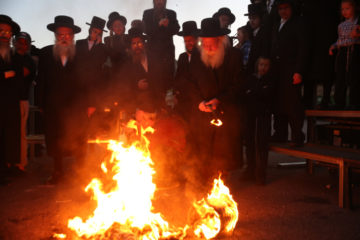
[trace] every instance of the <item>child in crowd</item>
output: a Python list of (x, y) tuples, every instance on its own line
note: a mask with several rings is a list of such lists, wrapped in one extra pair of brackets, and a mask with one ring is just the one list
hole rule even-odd
[(354, 30), (358, 21), (358, 15), (356, 11), (356, 4), (354, 0), (342, 0), (341, 5), (341, 14), (345, 19), (338, 27), (338, 38), (336, 42), (330, 46), (329, 52), (330, 56), (334, 54), (334, 50), (337, 50), (336, 63), (335, 68), (336, 72), (335, 89), (334, 97), (336, 108), (343, 109), (346, 105), (346, 95), (348, 87), (349, 89), (349, 104), (348, 109), (359, 109), (360, 105), (360, 68), (358, 67), (360, 63), (360, 37), (353, 34)]
[(243, 59), (243, 65), (246, 66), (248, 62), (249, 55), (251, 46), (251, 43), (249, 39), (249, 35), (248, 30), (246, 26), (243, 26), (237, 29), (237, 34), (238, 44), (234, 47), (240, 49), (241, 53), (242, 51)]
[(242, 92), (246, 108), (246, 122), (245, 139), (246, 151), (247, 167), (242, 178), (245, 180), (251, 180), (255, 179), (257, 184), (264, 185), (266, 182), (266, 172), (268, 156), (268, 144), (270, 135), (271, 119), (271, 99), (273, 99), (274, 86), (269, 72), (270, 68), (270, 59), (265, 57), (259, 57), (255, 65), (255, 73), (248, 77)]

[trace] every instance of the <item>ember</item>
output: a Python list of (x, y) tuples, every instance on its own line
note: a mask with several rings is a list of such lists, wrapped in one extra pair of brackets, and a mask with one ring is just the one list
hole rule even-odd
[[(214, 180), (214, 186), (209, 195), (201, 200), (193, 203), (196, 216), (195, 221), (183, 228), (171, 226), (160, 213), (154, 213), (152, 202), (157, 187), (153, 182), (154, 169), (149, 149), (149, 141), (143, 134), (155, 131), (151, 128), (137, 130), (135, 122), (129, 122), (127, 127), (135, 130), (140, 138), (129, 146), (123, 142), (112, 140), (94, 140), (95, 143), (108, 143), (108, 149), (112, 151), (111, 158), (101, 164), (102, 171), (111, 176), (116, 185), (108, 192), (103, 191), (108, 187), (99, 179), (94, 178), (85, 189), (86, 192), (91, 191), (93, 195), (93, 199), (97, 202), (97, 206), (92, 215), (86, 220), (76, 217), (68, 221), (68, 227), (80, 237), (88, 239), (110, 239), (109, 234), (115, 233), (130, 236), (129, 239), (155, 240), (162, 239), (195, 239), (212, 239), (220, 233), (232, 233), (238, 220), (238, 213), (237, 204), (233, 199), (228, 188), (224, 184), (220, 177)], [(64, 235), (58, 234), (58, 239), (67, 237)]]

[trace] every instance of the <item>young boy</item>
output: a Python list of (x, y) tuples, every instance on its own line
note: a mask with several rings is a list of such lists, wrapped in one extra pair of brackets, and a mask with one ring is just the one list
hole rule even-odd
[(360, 71), (358, 66), (360, 63), (360, 52), (359, 48), (360, 40), (360, 36), (354, 36), (353, 32), (358, 21), (358, 16), (356, 12), (356, 4), (354, 0), (342, 0), (341, 5), (341, 14), (345, 19), (338, 27), (338, 39), (336, 43), (332, 44), (329, 50), (329, 54), (333, 56), (335, 48), (337, 50), (336, 63), (335, 71), (336, 69), (335, 92), (334, 97), (336, 108), (343, 109), (346, 105), (346, 96), (347, 88), (349, 88), (349, 109), (358, 109), (360, 106), (360, 94), (359, 96), (360, 88)]
[(268, 143), (270, 135), (271, 118), (270, 120), (271, 112), (271, 101), (273, 98), (273, 82), (269, 73), (270, 67), (270, 59), (265, 57), (259, 57), (255, 65), (255, 73), (249, 76), (242, 92), (243, 100), (245, 101), (246, 111), (246, 123), (245, 142), (246, 148), (247, 168), (243, 176), (244, 179), (249, 180), (255, 179), (257, 184), (264, 185), (266, 182), (266, 173), (268, 154)]

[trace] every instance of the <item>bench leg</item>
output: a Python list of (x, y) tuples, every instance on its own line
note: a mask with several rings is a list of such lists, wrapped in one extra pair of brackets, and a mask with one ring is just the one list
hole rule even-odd
[(340, 161), (339, 166), (339, 207), (344, 208), (348, 208), (350, 207), (350, 203), (349, 200), (350, 198), (349, 193), (350, 195), (349, 188), (349, 169), (344, 162), (345, 161)]
[(313, 161), (309, 159), (306, 159), (307, 170), (308, 174), (312, 175), (313, 173)]

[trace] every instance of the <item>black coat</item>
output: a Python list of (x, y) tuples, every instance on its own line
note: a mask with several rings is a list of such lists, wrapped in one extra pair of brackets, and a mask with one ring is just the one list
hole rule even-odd
[(252, 115), (257, 115), (265, 113), (269, 113), (272, 112), (273, 102), (275, 91), (275, 85), (274, 78), (268, 74), (260, 78), (258, 78), (255, 74), (251, 74), (253, 75), (248, 76), (246, 81), (244, 85), (241, 90), (241, 98), (242, 98), (247, 110), (247, 113), (250, 113)]
[(145, 26), (145, 32), (149, 38), (148, 43), (150, 50), (154, 49), (166, 51), (173, 50), (174, 46), (173, 41), (173, 35), (177, 34), (180, 28), (175, 11), (167, 9), (164, 10), (162, 17), (167, 17), (169, 20), (169, 25), (166, 27), (158, 25), (161, 16), (155, 16), (155, 12), (154, 9), (149, 9), (144, 11), (143, 16), (143, 22)]
[(87, 117), (87, 107), (86, 92), (78, 73), (78, 61), (76, 57), (70, 61), (70, 58), (64, 67), (60, 60), (55, 60), (53, 53), (53, 45), (42, 48), (39, 61), (37, 88), (38, 88), (38, 103), (44, 113), (45, 133), (46, 138), (47, 150), (50, 156), (54, 156), (54, 154), (58, 154), (59, 148), (62, 151), (76, 145), (71, 141), (82, 135)]
[(199, 53), (197, 49), (194, 49), (193, 53), (191, 55), (190, 62), (189, 60), (189, 56), (187, 52), (181, 53), (177, 62), (177, 69), (173, 86), (177, 95), (177, 98), (178, 102), (176, 106), (176, 110), (187, 120), (189, 119), (189, 113), (190, 113), (187, 109), (191, 106), (191, 102), (188, 93), (189, 95), (189, 88), (187, 79), (189, 78), (190, 70), (190, 66), (194, 61), (194, 59), (198, 59), (199, 57)]
[[(23, 76), (23, 59), (18, 55), (11, 55), (10, 62), (5, 62), (0, 56), (0, 106), (1, 110), (0, 125), (0, 142), (1, 146), (0, 151), (0, 167), (2, 167), (6, 164), (13, 164), (20, 163), (20, 100), (26, 100), (26, 89)], [(14, 71), (16, 76), (9, 78), (5, 78), (5, 72)]]
[[(121, 69), (115, 74), (111, 84), (110, 95), (115, 98), (116, 101), (120, 102), (121, 107), (131, 112), (134, 112), (136, 108), (143, 104), (147, 101), (151, 102), (156, 105), (160, 101), (164, 99), (164, 94), (160, 94), (163, 92), (161, 85), (161, 80), (159, 76), (161, 71), (160, 67), (154, 59), (149, 56), (147, 57), (148, 65), (148, 69), (147, 73), (141, 63), (137, 62), (136, 63), (130, 58), (126, 61)], [(138, 88), (138, 82), (143, 79), (146, 79), (148, 83), (148, 89), (143, 90)]]
[(114, 69), (121, 67), (122, 64), (126, 61), (127, 55), (126, 49), (127, 49), (126, 37), (125, 33), (124, 35), (118, 35), (108, 36), (104, 38), (104, 42), (106, 49), (106, 53), (109, 57), (111, 61), (112, 67)]
[[(172, 10), (165, 9), (160, 13), (156, 13), (154, 9), (149, 9), (144, 11), (143, 15), (144, 31), (148, 37), (148, 41), (147, 43), (149, 52), (148, 53), (150, 56), (155, 58), (163, 68), (162, 77), (166, 82), (171, 83), (173, 80), (175, 72), (175, 49), (173, 41), (173, 36), (179, 31), (180, 27), (177, 20), (176, 12)], [(159, 22), (161, 18), (166, 18), (170, 21), (167, 27), (159, 26)]]
[(251, 44), (251, 45), (247, 67), (247, 71), (248, 75), (254, 74), (255, 64), (257, 60), (260, 56), (264, 56), (269, 57), (270, 46), (271, 42), (271, 31), (269, 31), (267, 27), (261, 26), (255, 37), (252, 34), (250, 38)]
[[(190, 125), (191, 133), (199, 149), (200, 158), (204, 161), (209, 161), (209, 167), (213, 170), (227, 169), (232, 164), (238, 160), (238, 153), (240, 141), (239, 139), (240, 135), (241, 113), (238, 102), (238, 98), (239, 92), (243, 83), (242, 62), (241, 52), (234, 48), (230, 48), (226, 50), (223, 64), (216, 69), (205, 66), (200, 57), (194, 58), (194, 62), (190, 65), (189, 84), (189, 93), (192, 105), (189, 110), (191, 113)], [(210, 121), (216, 117), (211, 113), (202, 112), (197, 108), (202, 101), (207, 101), (216, 98), (220, 101), (218, 112), (223, 112), (223, 114), (219, 113), (219, 117), (223, 122), (223, 126), (217, 127), (210, 124)]]
[(280, 25), (280, 20), (275, 24), (272, 30), (271, 46), (271, 50), (270, 52), (272, 60), (280, 64), (281, 66), (286, 67), (293, 73), (297, 73), (304, 74), (305, 70), (306, 62), (308, 54), (308, 42), (304, 23), (301, 17), (292, 17), (285, 23), (280, 31), (278, 30)]
[(107, 58), (106, 50), (105, 45), (100, 43), (95, 45), (89, 50), (88, 45), (88, 39), (85, 39), (76, 41), (76, 50), (78, 62), (77, 68), (79, 76), (86, 91), (88, 106), (96, 106), (98, 101), (101, 101), (101, 97), (106, 86), (107, 82), (106, 76), (104, 70), (104, 64)]
[[(28, 69), (29, 73), (27, 76), (24, 76), (24, 85), (25, 83), (24, 95), (26, 98), (26, 100), (29, 100), (30, 89), (34, 80), (35, 80), (37, 72), (37, 69), (36, 64), (34, 60), (29, 54), (23, 55), (23, 56), (16, 53), (14, 54), (19, 56), (18, 57), (22, 58), (23, 60), (24, 67)], [(24, 73), (25, 75), (25, 72)]]

